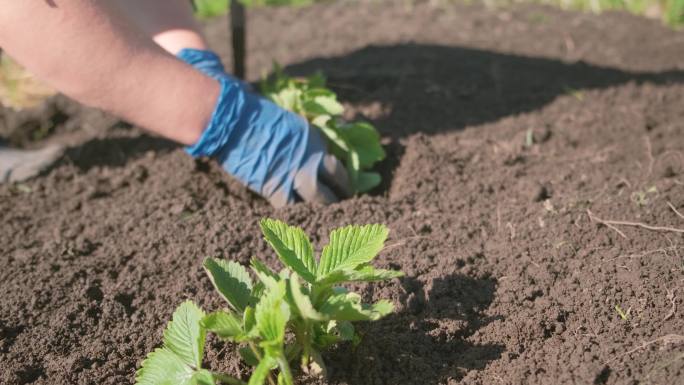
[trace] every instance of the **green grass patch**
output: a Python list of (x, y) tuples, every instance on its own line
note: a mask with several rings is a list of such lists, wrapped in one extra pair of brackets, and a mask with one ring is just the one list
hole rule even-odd
[[(562, 9), (598, 13), (611, 10), (623, 10), (634, 14), (651, 18), (658, 18), (671, 27), (678, 28), (684, 25), (684, 0), (440, 0), (444, 2), (458, 1), (469, 3), (480, 2), (489, 7), (498, 7), (524, 3), (541, 4), (558, 7)], [(194, 0), (197, 17), (205, 18), (223, 15), (229, 11), (229, 0)], [(320, 0), (237, 0), (249, 7), (260, 6), (299, 6), (312, 4)], [(536, 14), (532, 22), (542, 22), (546, 21), (543, 15)], [(409, 2), (413, 0), (403, 0)]]
[(634, 14), (651, 18), (658, 18), (671, 27), (678, 28), (684, 25), (684, 0), (478, 0), (489, 7), (498, 7), (525, 3), (530, 4), (541, 4), (558, 7), (562, 9), (598, 13), (613, 10), (623, 10)]
[[(200, 18), (207, 18), (224, 15), (229, 11), (229, 7), (230, 0), (193, 0), (196, 15)], [(316, 0), (240, 0), (241, 3), (248, 7), (261, 6), (298, 6), (311, 4)]]

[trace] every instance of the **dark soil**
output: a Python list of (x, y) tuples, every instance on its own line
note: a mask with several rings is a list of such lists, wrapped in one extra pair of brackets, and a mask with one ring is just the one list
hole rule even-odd
[[(385, 222), (392, 230), (389, 246), (379, 257), (379, 265), (402, 269), (407, 277), (360, 288), (368, 300), (390, 297), (398, 312), (380, 322), (362, 325), (363, 341), (355, 350), (345, 344), (325, 354), (331, 372), (327, 384), (684, 384), (684, 239), (680, 233), (617, 225), (613, 229), (589, 219), (588, 209), (598, 218), (684, 228), (684, 221), (667, 204), (684, 213), (684, 36), (654, 22), (617, 12), (598, 16), (535, 7), (489, 10), (472, 6), (398, 2), (336, 2), (298, 9), (262, 9), (249, 12), (248, 70), (253, 80), (276, 59), (295, 75), (323, 69), (353, 116), (368, 118), (380, 128), (390, 156), (382, 166), (386, 184), (373, 194), (326, 207), (300, 204), (277, 211), (239, 186), (211, 162), (192, 160), (177, 146), (97, 114), (66, 111), (38, 144), (11, 124), (3, 127), (3, 136), (28, 147), (63, 139), (72, 145), (64, 161), (44, 175), (22, 185), (0, 186), (0, 263), (0, 384), (132, 384), (135, 371), (146, 353), (160, 344), (163, 327), (176, 306), (187, 297), (212, 310), (222, 305), (199, 265), (206, 255), (233, 258), (246, 263), (253, 254), (278, 264), (258, 233), (257, 219), (270, 215), (304, 227), (321, 247), (330, 229), (350, 223)], [(232, 347), (211, 340), (206, 365), (247, 376)], [(207, 26), (215, 45), (227, 57), (224, 19)], [(38, 122), (50, 119), (44, 113), (34, 113)], [(628, 315), (621, 319), (616, 306)]]

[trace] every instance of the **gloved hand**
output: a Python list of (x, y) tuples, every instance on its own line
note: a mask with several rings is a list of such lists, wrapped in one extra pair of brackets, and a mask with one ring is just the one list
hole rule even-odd
[(9, 148), (0, 143), (0, 184), (10, 182), (18, 182), (26, 180), (39, 174), (53, 165), (56, 161), (60, 159), (65, 150), (64, 146), (53, 144), (38, 150), (22, 150)]
[(181, 50), (177, 55), (178, 58), (189, 64), (209, 76), (216, 79), (227, 78), (238, 82), (247, 90), (251, 90), (251, 87), (246, 83), (234, 77), (226, 72), (219, 56), (214, 51), (193, 49), (186, 48)]
[(247, 91), (243, 83), (226, 74), (217, 56), (209, 51), (184, 50), (179, 53), (179, 57), (220, 82), (221, 91), (211, 120), (198, 142), (185, 150), (194, 157), (207, 156), (216, 158), (222, 165), (224, 169), (251, 189), (266, 198), (274, 207), (281, 207), (298, 199), (326, 204), (334, 202), (350, 194), (348, 178), (345, 168), (336, 158), (327, 154), (324, 140), (316, 129), (311, 128), (304, 118), (281, 108), (264, 98)]

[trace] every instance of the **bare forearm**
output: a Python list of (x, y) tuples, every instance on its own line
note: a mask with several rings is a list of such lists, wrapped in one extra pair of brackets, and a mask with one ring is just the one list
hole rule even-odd
[(83, 103), (107, 110), (133, 123), (185, 144), (192, 144), (197, 140), (209, 119), (219, 92), (219, 84), (165, 52), (141, 31), (127, 22), (106, 0), (54, 0), (49, 2), (42, 0), (0, 0), (0, 46), (32, 72), (62, 92)]
[(156, 43), (172, 54), (177, 54), (182, 48), (207, 49), (207, 44), (193, 15), (190, 1), (186, 0), (110, 0), (131, 20), (147, 35), (151, 37)]

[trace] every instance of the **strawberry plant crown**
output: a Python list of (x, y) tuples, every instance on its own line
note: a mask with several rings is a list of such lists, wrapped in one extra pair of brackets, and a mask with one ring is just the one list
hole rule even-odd
[(136, 376), (136, 385), (213, 385), (221, 383), (239, 385), (247, 384), (238, 378), (202, 368), (206, 335), (211, 332), (221, 339), (239, 345), (238, 352), (244, 362), (254, 368), (248, 384), (293, 385), (293, 376), (290, 363), (297, 360), (302, 371), (315, 375), (325, 375), (326, 371), (320, 351), (341, 341), (361, 342), (352, 321), (375, 321), (393, 312), (393, 304), (385, 299), (372, 304), (364, 304), (360, 296), (339, 285), (351, 282), (369, 282), (385, 280), (402, 276), (402, 272), (375, 268), (370, 263), (382, 249), (389, 230), (383, 225), (348, 226), (331, 231), (329, 244), (325, 246), (319, 258), (315, 258), (312, 244), (303, 230), (272, 219), (264, 219), (259, 223), (264, 237), (285, 267), (277, 273), (256, 258), (252, 259), (250, 268), (257, 280), (253, 280), (246, 267), (236, 262), (208, 257), (204, 262), (204, 268), (216, 290), (227, 303), (227, 308), (207, 314), (191, 301), (184, 302), (176, 310), (164, 333), (163, 346), (148, 354)]
[(367, 192), (381, 183), (381, 176), (377, 172), (369, 171), (376, 163), (384, 159), (386, 155), (380, 141), (380, 136), (374, 126), (369, 123), (360, 121), (354, 122), (347, 122), (342, 119), (344, 108), (333, 91), (326, 87), (326, 79), (320, 74), (315, 74), (305, 78), (295, 78), (285, 75), (279, 65), (275, 62), (272, 76), (268, 78), (264, 77), (261, 82), (261, 92), (268, 98), (281, 107), (297, 113), (307, 119), (311, 125), (319, 129), (328, 142), (328, 150), (345, 164), (353, 191), (357, 193)]

